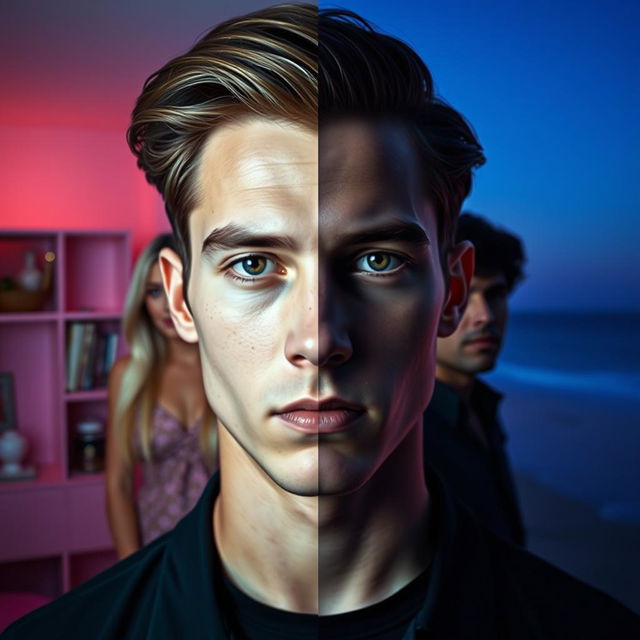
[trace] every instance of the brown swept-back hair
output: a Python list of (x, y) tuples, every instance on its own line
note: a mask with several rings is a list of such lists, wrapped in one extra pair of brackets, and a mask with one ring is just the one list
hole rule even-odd
[(370, 24), (353, 12), (342, 10), (321, 10), (310, 4), (282, 4), (224, 22), (202, 37), (189, 52), (174, 59), (148, 78), (134, 109), (127, 140), (148, 180), (160, 190), (177, 239), (184, 267), (184, 280), (188, 283), (190, 268), (188, 217), (197, 204), (196, 174), (202, 149), (210, 133), (218, 126), (252, 114), (316, 127), (318, 121), (347, 115), (395, 118), (407, 127), (415, 143), (423, 169), (425, 194), (433, 201), (438, 217), (440, 244), (443, 256), (453, 241), (460, 207), (471, 190), (472, 169), (485, 163), (481, 147), (465, 118), (435, 95), (430, 70), (411, 47), (397, 39), (374, 30)]
[(195, 178), (202, 150), (210, 133), (219, 125), (253, 115), (303, 124), (315, 128), (317, 124), (317, 7), (306, 4), (281, 4), (224, 22), (207, 33), (186, 54), (176, 57), (148, 78), (134, 108), (131, 125), (127, 134), (128, 143), (149, 182), (155, 185), (161, 194), (177, 240), (185, 272), (184, 279), (188, 282), (191, 262), (188, 217), (197, 204), (197, 182)]
[(336, 9), (319, 11), (319, 125), (335, 117), (349, 116), (393, 119), (406, 126), (414, 142), (422, 167), (425, 195), (433, 202), (438, 218), (440, 247), (443, 256), (454, 241), (457, 219), (463, 202), (470, 192), (472, 183), (472, 170), (485, 162), (482, 149), (471, 127), (460, 113), (435, 95), (432, 78), (428, 68), (415, 51), (404, 42), (375, 30), (370, 23), (351, 11)]

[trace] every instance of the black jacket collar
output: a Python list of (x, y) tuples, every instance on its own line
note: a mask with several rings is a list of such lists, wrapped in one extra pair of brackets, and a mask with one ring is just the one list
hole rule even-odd
[[(458, 427), (466, 422), (466, 410), (461, 397), (452, 387), (436, 379), (432, 398), (429, 407), (435, 412), (448, 424), (452, 427)], [(471, 404), (486, 424), (499, 424), (497, 414), (503, 395), (481, 380), (476, 377), (471, 395)], [(504, 435), (499, 428), (501, 438), (504, 439)]]
[[(424, 605), (405, 636), (406, 640), (416, 637), (477, 638), (496, 638), (496, 606), (492, 584), (490, 559), (483, 535), (474, 535), (466, 516), (461, 519), (458, 510), (437, 477), (430, 472), (428, 479), (433, 511), (433, 522), (437, 524), (430, 581)], [(170, 535), (162, 573), (163, 579), (156, 597), (149, 625), (158, 629), (164, 637), (180, 637), (180, 630), (189, 629), (193, 640), (232, 637), (224, 615), (225, 596), (222, 584), (222, 571), (213, 541), (212, 522), (213, 506), (219, 491), (219, 477), (217, 473), (210, 481), (195, 508), (181, 521)]]
[(230, 637), (221, 611), (224, 597), (221, 585), (221, 569), (215, 548), (213, 537), (212, 517), (215, 500), (219, 492), (219, 475), (215, 474), (209, 482), (194, 509), (180, 521), (170, 536), (164, 561), (163, 578), (156, 602), (151, 625), (157, 625), (162, 637), (180, 638), (184, 637), (184, 630), (189, 629), (189, 638), (194, 640)]

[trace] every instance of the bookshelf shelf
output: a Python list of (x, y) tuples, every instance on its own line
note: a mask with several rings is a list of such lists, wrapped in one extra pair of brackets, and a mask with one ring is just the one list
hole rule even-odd
[(69, 477), (67, 481), (76, 485), (88, 485), (97, 484), (102, 487), (104, 483), (105, 479), (105, 474), (102, 472), (88, 473), (72, 472)]
[(53, 322), (57, 321), (59, 318), (59, 314), (55, 312), (33, 312), (29, 313), (0, 313), (0, 324), (21, 323), (30, 323)]
[(95, 400), (103, 400), (107, 398), (107, 388), (101, 388), (92, 390), (75, 392), (65, 394), (64, 399), (66, 403), (77, 402), (89, 402)]
[(109, 310), (105, 311), (83, 311), (65, 312), (63, 315), (66, 321), (105, 321), (114, 320), (119, 321), (121, 317), (121, 313), (118, 311)]
[[(131, 255), (129, 233), (124, 231), (28, 230), (0, 230), (0, 276), (16, 275), (23, 266), (25, 251), (36, 251), (41, 269), (44, 252), (55, 253), (51, 289), (41, 311), (21, 312), (0, 312), (0, 372), (11, 372), (14, 382), (17, 427), (30, 444), (26, 464), (36, 468), (36, 478), (13, 481), (0, 481), (0, 512), (2, 516), (2, 542), (0, 553), (0, 583), (13, 582), (13, 589), (24, 583), (32, 591), (51, 596), (59, 595), (112, 563), (115, 558), (106, 520), (104, 473), (80, 473), (73, 469), (73, 449), (77, 422), (90, 419), (106, 422), (107, 413), (106, 366), (100, 370), (97, 360), (98, 336), (111, 335), (113, 358), (122, 352), (121, 312), (129, 277)], [(78, 390), (67, 391), (70, 331), (74, 324), (92, 325), (95, 341), (91, 355), (85, 357), (83, 378), (78, 380)], [(83, 346), (92, 345), (88, 337)]]
[(43, 464), (38, 467), (36, 477), (31, 479), (12, 481), (7, 480), (0, 482), (0, 493), (7, 492), (19, 492), (26, 491), (62, 484), (67, 480), (62, 468), (56, 465), (50, 464)]

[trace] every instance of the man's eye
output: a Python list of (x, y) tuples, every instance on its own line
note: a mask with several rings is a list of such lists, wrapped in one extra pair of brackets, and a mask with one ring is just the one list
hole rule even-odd
[(241, 277), (254, 277), (268, 275), (274, 272), (277, 267), (276, 263), (272, 260), (264, 256), (258, 255), (249, 255), (233, 263), (231, 266), (232, 271), (237, 275)]
[(386, 273), (391, 272), (399, 268), (404, 263), (399, 257), (391, 253), (385, 252), (373, 252), (361, 256), (356, 262), (356, 266), (357, 270), (367, 273)]

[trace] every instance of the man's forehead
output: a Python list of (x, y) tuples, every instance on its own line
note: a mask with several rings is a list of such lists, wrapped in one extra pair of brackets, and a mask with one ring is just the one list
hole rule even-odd
[(204, 197), (233, 194), (250, 198), (258, 190), (274, 190), (317, 185), (317, 134), (309, 129), (294, 124), (259, 118), (252, 118), (219, 127), (211, 134), (203, 150), (199, 171), (199, 181)]
[(332, 221), (338, 229), (348, 223), (358, 221), (366, 225), (387, 226), (396, 222), (412, 224), (423, 221), (423, 211), (427, 205), (420, 179), (416, 156), (412, 143), (404, 127), (393, 121), (350, 118), (339, 120), (321, 127), (319, 144), (320, 222), (321, 228)]
[(351, 118), (347, 118), (321, 125), (319, 142), (320, 162), (319, 168), (321, 188), (325, 186), (332, 188), (336, 182), (350, 185), (365, 183), (372, 185), (383, 186), (400, 179), (404, 184), (416, 174), (416, 155), (405, 128), (395, 121)]
[(480, 269), (476, 271), (472, 279), (470, 287), (471, 291), (478, 291), (487, 289), (496, 286), (507, 286), (507, 280), (505, 274), (499, 271), (484, 271)]
[(402, 188), (405, 192), (417, 174), (416, 155), (405, 129), (396, 122), (352, 118), (331, 122), (321, 126), (319, 133), (292, 123), (256, 118), (251, 118), (220, 127), (211, 134), (204, 148), (199, 169), (200, 185), (206, 195), (233, 192), (239, 195), (244, 192), (247, 197), (257, 189), (273, 189), (320, 184), (321, 196), (337, 189), (367, 185), (368, 192)]
[(325, 242), (327, 233), (332, 236), (349, 231), (368, 232), (369, 228), (386, 228), (393, 225), (393, 236), (398, 225), (414, 225), (419, 221), (422, 204), (416, 193), (421, 190), (414, 179), (416, 174), (413, 148), (404, 129), (393, 123), (353, 119), (337, 121), (321, 127), (319, 137), (316, 132), (292, 124), (254, 119), (238, 124), (222, 127), (210, 136), (202, 156), (200, 171), (200, 187), (202, 191), (202, 208), (206, 215), (201, 217), (197, 236), (206, 235), (218, 226), (242, 219), (243, 227), (250, 225), (272, 233), (289, 226), (299, 232), (311, 221)]

